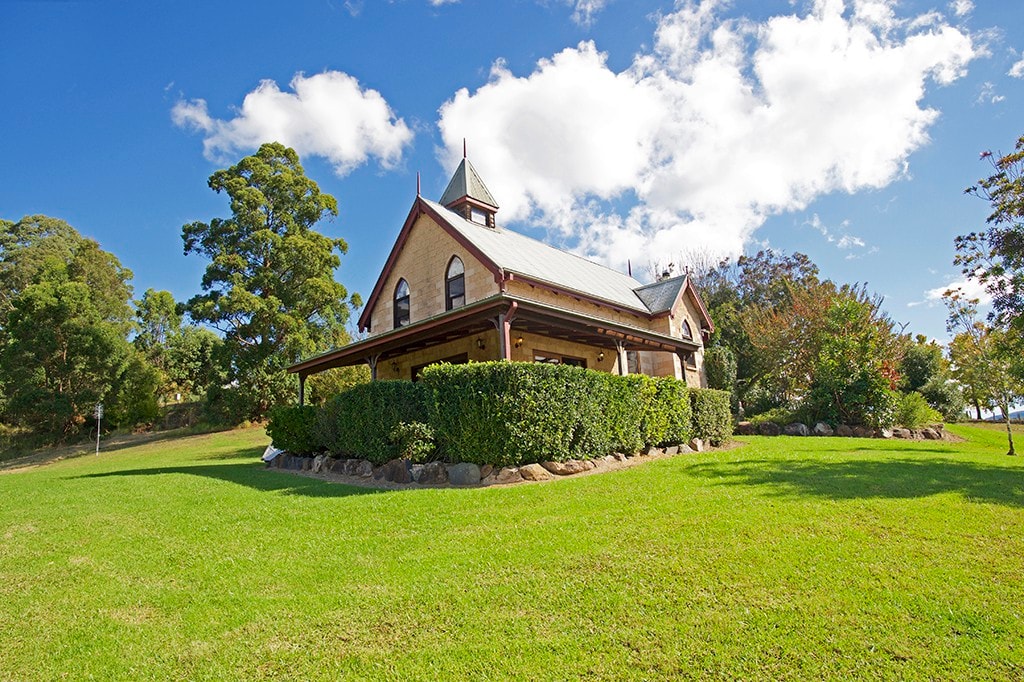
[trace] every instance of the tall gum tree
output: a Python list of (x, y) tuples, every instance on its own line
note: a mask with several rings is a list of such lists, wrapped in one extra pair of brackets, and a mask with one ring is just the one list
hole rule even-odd
[(231, 362), (228, 379), (235, 383), (248, 417), (261, 417), (274, 405), (289, 402), (296, 392), (294, 382), (284, 369), (301, 358), (344, 342), (351, 305), (360, 306), (358, 295), (350, 296), (333, 275), (348, 247), (343, 239), (331, 239), (313, 229), (320, 220), (337, 215), (337, 201), (306, 176), (295, 151), (278, 143), (267, 143), (232, 167), (215, 172), (209, 179), (210, 188), (229, 197), (231, 217), (187, 224), (182, 231), (185, 254), (195, 253), (210, 259), (202, 280), (202, 293), (187, 301), (187, 309), (191, 318), (222, 331)]

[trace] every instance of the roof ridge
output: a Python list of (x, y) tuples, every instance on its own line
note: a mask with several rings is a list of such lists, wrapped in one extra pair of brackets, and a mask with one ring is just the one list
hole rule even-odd
[(685, 273), (683, 274), (657, 281), (646, 284), (642, 284), (641, 286), (636, 288), (637, 290), (644, 289), (666, 284), (671, 283), (676, 280), (681, 280), (685, 281), (688, 276), (689, 275)]
[[(431, 202), (436, 204), (458, 219), (475, 228), (509, 232), (520, 238), (528, 240), (558, 252), (581, 260), (591, 265), (602, 268), (622, 277), (633, 280), (639, 284), (639, 280), (637, 280), (631, 276), (608, 266), (573, 252), (564, 250), (540, 240), (513, 229), (498, 225), (494, 228), (487, 228), (467, 220), (456, 212), (436, 202)], [(634, 288), (634, 290), (648, 285), (642, 285)]]

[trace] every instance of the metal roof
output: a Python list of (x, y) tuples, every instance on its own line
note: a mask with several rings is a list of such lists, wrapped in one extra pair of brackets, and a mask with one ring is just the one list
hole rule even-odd
[(634, 291), (652, 313), (668, 312), (672, 307), (686, 283), (686, 274), (671, 278), (640, 287)]
[(576, 255), (558, 249), (514, 231), (501, 228), (490, 228), (470, 222), (441, 205), (420, 197), (423, 201), (436, 211), (450, 226), (479, 249), (482, 253), (503, 270), (555, 285), (561, 288), (604, 300), (645, 314), (653, 312), (637, 292), (644, 285), (630, 276)]
[(463, 158), (440, 199), (440, 204), (448, 206), (462, 198), (467, 197), (497, 209), (498, 205), (479, 175), (467, 158)]

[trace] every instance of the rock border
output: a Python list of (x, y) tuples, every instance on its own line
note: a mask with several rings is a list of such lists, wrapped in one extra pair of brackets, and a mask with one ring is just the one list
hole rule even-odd
[(699, 439), (692, 439), (689, 443), (669, 445), (663, 448), (649, 447), (638, 453), (615, 453), (594, 459), (577, 459), (560, 462), (548, 462), (528, 464), (516, 467), (499, 467), (462, 462), (458, 463), (431, 462), (417, 465), (406, 459), (395, 459), (377, 467), (365, 459), (335, 458), (322, 454), (309, 457), (268, 449), (264, 459), (267, 468), (354, 486), (382, 489), (430, 488), (462, 488), (502, 486), (555, 480), (623, 469), (654, 460), (683, 454), (726, 449), (740, 444), (732, 442), (713, 448)]
[(834, 429), (826, 422), (818, 422), (812, 427), (802, 423), (796, 422), (781, 426), (772, 422), (763, 422), (756, 424), (749, 421), (740, 421), (734, 431), (734, 435), (751, 435), (774, 436), (782, 435), (795, 436), (843, 437), (918, 440), (943, 440), (957, 443), (960, 438), (946, 431), (943, 424), (934, 424), (918, 429), (894, 428), (873, 429), (869, 427), (840, 424)]

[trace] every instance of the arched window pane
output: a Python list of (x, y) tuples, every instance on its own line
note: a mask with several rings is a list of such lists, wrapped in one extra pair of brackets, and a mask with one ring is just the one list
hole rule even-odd
[(447, 271), (445, 283), (446, 301), (446, 310), (450, 310), (464, 306), (466, 301), (465, 294), (465, 279), (463, 262), (456, 256), (452, 258)]
[(693, 338), (691, 328), (689, 323), (687, 320), (683, 320), (682, 325), (682, 335), (684, 338), (691, 339)]
[(451, 278), (455, 276), (464, 274), (464, 264), (458, 256), (452, 258), (451, 262), (448, 269), (447, 277)]
[(396, 328), (408, 325), (410, 322), (410, 291), (407, 282), (403, 279), (401, 279), (395, 289), (394, 304), (394, 327)]

